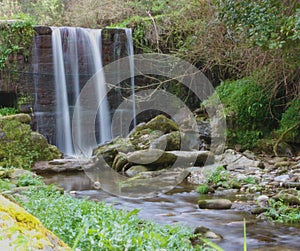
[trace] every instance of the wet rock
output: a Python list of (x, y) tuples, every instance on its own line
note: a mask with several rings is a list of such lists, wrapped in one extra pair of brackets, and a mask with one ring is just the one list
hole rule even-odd
[(127, 154), (127, 158), (129, 162), (136, 164), (141, 164), (155, 166), (159, 169), (167, 166), (175, 162), (176, 158), (176, 156), (172, 153), (157, 149), (150, 149), (148, 150), (142, 150)]
[(226, 199), (210, 199), (206, 200), (199, 200), (198, 203), (199, 208), (204, 209), (230, 209), (232, 205), (232, 202), (230, 200)]
[(255, 206), (255, 207), (251, 209), (251, 213), (254, 214), (258, 215), (263, 213), (267, 211), (267, 208), (258, 206)]
[(178, 131), (179, 129), (178, 125), (172, 120), (163, 115), (158, 115), (147, 123), (142, 123), (136, 126), (136, 128), (129, 134), (128, 138), (129, 138), (131, 143), (137, 151), (138, 150), (144, 150), (149, 148), (151, 142), (152, 142), (162, 136), (162, 135), (170, 133), (174, 131)]
[(125, 171), (129, 166), (129, 165), (126, 154), (121, 152), (119, 152), (114, 159), (113, 163), (112, 164), (112, 168), (118, 172), (121, 171)]
[(181, 133), (178, 131), (174, 131), (167, 134), (163, 135), (156, 139), (155, 139), (150, 143), (149, 148), (152, 149), (159, 149), (168, 151), (171, 150), (179, 150), (181, 146)]
[(211, 230), (209, 228), (202, 226), (198, 226), (200, 227), (196, 227), (194, 231), (194, 234), (200, 235), (205, 238), (219, 240), (224, 238), (220, 235), (215, 233)]
[(16, 168), (17, 169), (12, 169), (8, 171), (7, 177), (11, 179), (16, 180), (21, 177), (26, 175), (27, 176), (32, 177), (36, 177), (37, 175), (32, 172), (31, 172), (27, 170)]
[(263, 207), (268, 207), (269, 197), (265, 195), (261, 195), (257, 198), (257, 202), (258, 206)]
[(208, 151), (170, 151), (167, 153), (171, 153), (175, 155), (177, 160), (176, 163), (177, 166), (203, 166), (204, 164), (209, 165), (214, 163), (214, 155), (212, 152)]
[(147, 172), (148, 170), (146, 166), (140, 165), (136, 165), (131, 167), (126, 171), (126, 174), (130, 177), (132, 177), (138, 174), (143, 172)]
[(101, 145), (95, 149), (93, 151), (93, 156), (95, 156), (98, 158), (103, 158), (108, 165), (111, 167), (116, 156), (119, 152), (127, 153), (134, 150), (133, 146), (132, 145), (129, 140), (130, 139), (120, 138), (116, 138), (111, 142)]
[(208, 164), (212, 163), (214, 159), (214, 155), (208, 151), (164, 151), (157, 149), (151, 149), (147, 150), (142, 150), (127, 154), (127, 160), (134, 164), (142, 164), (147, 166), (151, 166), (155, 170), (159, 169), (175, 164), (180, 167), (197, 166), (203, 166), (205, 163)]
[(55, 159), (51, 161), (42, 161), (36, 162), (32, 168), (32, 172), (33, 171), (37, 173), (52, 172), (60, 173), (58, 172), (73, 171), (82, 171), (83, 169), (91, 164), (91, 160), (81, 159)]
[(293, 205), (300, 205), (300, 196), (297, 190), (289, 189), (291, 190), (284, 190), (279, 192), (279, 193), (272, 197), (274, 199), (278, 201), (279, 200), (286, 204)]
[[(1, 224), (0, 233), (0, 244), (1, 250), (39, 250), (43, 251), (66, 250), (72, 250), (68, 246), (51, 232), (45, 228), (39, 220), (27, 212), (23, 208), (0, 195), (0, 226)], [(18, 240), (22, 237), (22, 241)]]

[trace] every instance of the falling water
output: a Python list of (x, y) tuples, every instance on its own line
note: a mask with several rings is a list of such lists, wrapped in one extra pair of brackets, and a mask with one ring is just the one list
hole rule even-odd
[(64, 63), (63, 54), (61, 34), (61, 29), (53, 29), (52, 34), (53, 61), (54, 67), (55, 78), (56, 100), (56, 144), (60, 150), (64, 153), (68, 155), (72, 155), (73, 151), (70, 120), (69, 106), (67, 92), (66, 80)]
[(126, 28), (125, 27), (126, 39), (127, 37), (126, 50), (129, 57), (130, 73), (131, 84), (132, 94), (133, 113), (133, 126), (136, 127), (136, 110), (135, 95), (135, 91), (134, 72), (134, 55), (133, 44), (132, 33), (132, 29)]
[[(110, 126), (110, 119), (108, 103), (106, 96), (106, 89), (104, 75), (100, 69), (102, 69), (101, 46), (101, 30), (96, 30), (79, 28), (64, 27), (60, 28), (54, 28), (52, 34), (53, 59), (55, 80), (56, 98), (56, 144), (61, 151), (67, 155), (74, 155), (74, 150), (72, 140), (72, 133), (76, 135), (80, 140), (82, 129), (82, 121), (75, 121), (76, 125), (72, 125), (74, 129), (71, 133), (71, 119), (74, 106), (81, 89), (88, 79), (94, 75), (98, 84), (96, 92), (100, 101), (98, 115), (98, 121), (96, 121), (98, 143), (102, 143), (111, 139)], [(83, 71), (84, 73), (82, 77), (79, 75)], [(78, 63), (80, 60), (80, 66)]]

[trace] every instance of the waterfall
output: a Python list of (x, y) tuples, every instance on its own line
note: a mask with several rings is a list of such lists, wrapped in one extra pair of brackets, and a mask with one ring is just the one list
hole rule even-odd
[(106, 92), (105, 79), (103, 74), (95, 74), (102, 68), (101, 45), (101, 30), (65, 27), (53, 28), (52, 35), (52, 40), (53, 58), (55, 81), (56, 103), (56, 144), (61, 151), (67, 155), (74, 155), (74, 150), (72, 140), (72, 133), (77, 135), (80, 139), (81, 132), (85, 129), (81, 127), (82, 123), (76, 120), (73, 133), (71, 130), (71, 119), (74, 106), (81, 89), (89, 78), (95, 75), (98, 83), (96, 92), (99, 96), (98, 100), (101, 100), (101, 104), (99, 104), (98, 118), (96, 122), (98, 143), (102, 143), (111, 139), (110, 126), (110, 117), (108, 103), (106, 96)]
[(132, 95), (132, 100), (133, 108), (132, 106), (133, 112), (133, 127), (136, 127), (136, 111), (135, 94), (135, 90), (134, 71), (134, 60), (133, 56), (134, 56), (133, 44), (132, 33), (132, 29), (126, 28), (125, 29), (126, 37), (127, 41), (126, 46), (126, 50), (129, 57), (130, 72), (130, 76)]

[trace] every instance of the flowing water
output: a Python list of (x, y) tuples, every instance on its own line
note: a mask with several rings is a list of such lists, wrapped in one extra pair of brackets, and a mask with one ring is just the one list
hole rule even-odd
[[(181, 224), (194, 228), (198, 226), (204, 226), (209, 228), (214, 232), (223, 236), (223, 240), (214, 241), (226, 251), (239, 251), (243, 250), (243, 220), (246, 219), (247, 223), (247, 242), (248, 250), (295, 250), (300, 250), (300, 226), (291, 226), (266, 222), (257, 220), (254, 216), (239, 209), (221, 210), (204, 210), (198, 208), (197, 203), (199, 196), (194, 190), (192, 185), (185, 183), (179, 185), (171, 191), (154, 198), (148, 199), (137, 199), (139, 200), (121, 198), (110, 195), (100, 190), (93, 189), (92, 183), (84, 173), (71, 173), (67, 174), (49, 174), (44, 176), (47, 184), (55, 183), (65, 188), (66, 192), (72, 191), (76, 191), (76, 197), (87, 197), (90, 199), (96, 199), (100, 201), (104, 201), (112, 205), (118, 209), (124, 209), (131, 210), (135, 208), (140, 209), (139, 216), (144, 219), (152, 220), (161, 224)], [(228, 199), (234, 200), (234, 195)]]
[[(89, 79), (93, 77), (97, 84), (96, 89), (93, 91), (96, 93), (99, 107), (98, 108), (97, 118), (95, 122), (97, 143), (102, 143), (111, 139), (110, 124), (110, 113), (107, 98), (105, 78), (102, 69), (102, 30), (78, 28), (76, 27), (52, 27), (52, 34), (53, 73), (46, 73), (49, 75), (54, 75), (54, 81), (55, 83), (51, 89), (55, 90), (55, 124), (51, 125), (51, 119), (46, 118), (47, 112), (41, 112), (43, 104), (39, 104), (38, 96), (36, 93), (35, 101), (35, 114), (37, 118), (37, 130), (46, 136), (52, 137), (53, 134), (55, 137), (51, 143), (56, 145), (65, 155), (75, 155), (72, 137), (75, 133), (80, 142), (82, 132), (84, 129), (84, 122), (81, 121), (81, 115), (77, 116), (77, 120), (71, 122), (75, 105), (82, 89)], [(36, 76), (44, 74), (39, 71), (39, 53), (35, 48), (33, 69)], [(37, 77), (34, 79), (36, 92), (37, 94), (42, 80)], [(56, 127), (52, 131), (51, 135), (46, 135), (44, 127)], [(72, 125), (73, 131), (71, 130)]]

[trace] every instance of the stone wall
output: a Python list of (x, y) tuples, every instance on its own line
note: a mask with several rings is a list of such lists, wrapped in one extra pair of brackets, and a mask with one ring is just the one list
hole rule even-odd
[[(32, 49), (29, 57), (25, 58), (21, 53), (15, 58), (10, 60), (11, 65), (17, 65), (17, 68), (13, 68), (14, 70), (7, 69), (0, 72), (0, 91), (1, 95), (0, 106), (1, 108), (1, 99), (4, 106), (15, 103), (6, 100), (12, 96), (17, 96), (20, 111), (33, 114), (33, 129), (39, 128), (39, 132), (46, 136), (50, 143), (55, 144), (55, 107), (56, 103), (55, 90), (55, 80), (53, 63), (52, 44), (52, 31), (51, 27), (45, 26), (34, 26), (35, 34), (32, 45)], [(103, 65), (109, 64), (119, 57), (127, 56), (126, 49), (126, 35), (124, 29), (104, 29), (102, 32), (102, 55)], [(92, 76), (85, 65), (80, 65), (80, 87), (82, 88)], [(117, 104), (116, 99), (120, 99), (117, 91), (114, 90), (109, 93), (109, 102), (112, 110), (116, 108)], [(67, 77), (67, 83), (72, 84), (72, 81), (68, 81), (71, 76)], [(116, 57), (116, 48), (118, 48), (119, 55)], [(69, 99), (71, 99), (72, 93), (68, 93)], [(64, 67), (68, 70), (68, 65)], [(81, 54), (79, 58), (83, 57)], [(74, 99), (72, 102), (75, 103)]]

